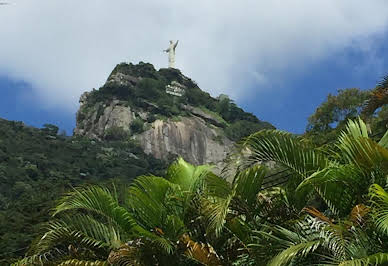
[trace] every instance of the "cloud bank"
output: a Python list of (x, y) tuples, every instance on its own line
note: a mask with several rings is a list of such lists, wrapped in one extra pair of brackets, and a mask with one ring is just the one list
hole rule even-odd
[(33, 88), (29, 96), (48, 108), (62, 108), (73, 111), (77, 108), (79, 95), (84, 91), (100, 87), (116, 64), (124, 61), (136, 63), (140, 61), (151, 62), (158, 68), (167, 66), (167, 55), (161, 51), (167, 48), (169, 39), (180, 40), (177, 50), (177, 66), (183, 73), (197, 81), (201, 88), (215, 95), (226, 93), (238, 100), (248, 95), (257, 94), (269, 87), (274, 81), (284, 78), (292, 72), (301, 71), (310, 64), (348, 47), (364, 49), (369, 45), (373, 36), (383, 33), (388, 25), (388, 0), (365, 1), (359, 0), (252, 0), (237, 1), (223, 0), (170, 1), (150, 0), (111, 0), (8, 0), (13, 4), (0, 7), (0, 74), (30, 83)]

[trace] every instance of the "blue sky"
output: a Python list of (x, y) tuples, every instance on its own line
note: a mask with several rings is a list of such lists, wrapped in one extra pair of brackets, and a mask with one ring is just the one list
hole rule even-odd
[(286, 91), (286, 93), (279, 94), (270, 89), (261, 95), (254, 99), (241, 102), (245, 109), (256, 114), (259, 118), (273, 123), (277, 128), (296, 133), (301, 133), (305, 130), (308, 118), (325, 99), (329, 93), (336, 94), (338, 89), (351, 88), (370, 89), (375, 87), (382, 77), (388, 75), (388, 34), (383, 32), (380, 36), (376, 36), (374, 43), (374, 56), (354, 48), (348, 48), (328, 56), (309, 66), (303, 72), (290, 77), (278, 86), (286, 86), (290, 89), (280, 89), (280, 91)]
[(100, 87), (116, 64), (124, 61), (136, 63), (142, 61), (153, 63), (158, 68), (167, 66), (167, 56), (160, 51), (166, 48), (170, 39), (181, 40), (177, 49), (177, 66), (183, 73), (196, 81), (200, 87), (215, 96), (221, 93), (229, 94), (244, 109), (282, 129), (297, 133), (303, 133), (307, 122), (307, 118), (326, 97), (328, 93), (336, 93), (337, 89), (355, 87), (365, 89), (374, 87), (384, 74), (388, 74), (388, 35), (388, 0), (365, 1), (359, 0), (288, 0), (258, 1), (207, 0), (187, 1), (171, 0), (163, 3), (157, 0), (141, 1), (117, 0), (114, 5), (104, 0), (65, 1), (55, 0), (10, 0), (11, 5), (0, 7), (0, 117), (39, 127), (46, 123), (56, 124), (70, 135), (75, 124), (75, 113), (78, 107), (78, 99), (82, 92)]
[[(274, 124), (277, 128), (296, 133), (302, 133), (305, 129), (308, 116), (312, 114), (319, 104), (323, 102), (329, 93), (335, 94), (339, 88), (355, 88), (368, 89), (373, 88), (383, 75), (388, 75), (388, 37), (383, 34), (375, 39), (375, 55), (376, 65), (371, 65), (369, 54), (350, 48), (333, 54), (311, 65), (302, 72), (289, 77), (281, 82), (282, 86), (287, 86), (287, 90), (280, 89), (287, 92), (279, 95), (279, 89), (274, 90), (270, 87), (255, 97), (237, 101), (237, 103), (247, 111), (252, 112), (260, 118)], [(31, 91), (30, 85), (22, 81), (13, 81), (3, 75), (0, 79), (0, 86), (2, 93), (0, 101), (0, 117), (12, 120), (22, 121), (29, 125), (40, 127), (46, 123), (56, 124), (70, 135), (75, 125), (75, 113), (70, 111), (64, 111), (60, 108), (42, 108), (41, 104), (25, 96)], [(359, 66), (359, 71), (349, 66)]]

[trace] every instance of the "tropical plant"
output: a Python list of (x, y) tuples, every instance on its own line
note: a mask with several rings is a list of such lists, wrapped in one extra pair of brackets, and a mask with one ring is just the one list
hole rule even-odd
[[(255, 257), (256, 262), (268, 261), (268, 265), (309, 265), (321, 263), (331, 265), (366, 265), (387, 263), (388, 257), (386, 246), (382, 245), (382, 236), (376, 232), (387, 230), (388, 194), (378, 185), (386, 185), (388, 173), (388, 152), (387, 147), (388, 131), (378, 143), (369, 138), (365, 123), (361, 119), (357, 121), (349, 121), (346, 128), (341, 134), (337, 143), (324, 149), (315, 149), (303, 140), (290, 134), (277, 131), (263, 131), (253, 134), (241, 143), (240, 151), (242, 151), (235, 166), (239, 169), (248, 169), (258, 163), (272, 161), (280, 165), (287, 170), (288, 183), (285, 190), (289, 200), (295, 195), (295, 201), (291, 201), (294, 207), (299, 209), (305, 206), (313, 206), (304, 209), (308, 214), (306, 218), (301, 217), (295, 220), (289, 220), (282, 225), (275, 223), (265, 223), (252, 232), (251, 243), (247, 245), (250, 254), (249, 258)], [(364, 217), (368, 210), (365, 206), (368, 202), (368, 187), (372, 185), (370, 192), (373, 205), (377, 210), (371, 218), (380, 230), (375, 230), (370, 221), (366, 227)], [(315, 207), (325, 210), (326, 215), (318, 211)]]
[(119, 195), (116, 189), (110, 190), (104, 187), (94, 186), (76, 189), (62, 198), (55, 209), (53, 214), (54, 220), (48, 224), (47, 231), (36, 243), (31, 250), (32, 255), (20, 261), (18, 265), (25, 265), (59, 263), (65, 264), (77, 263), (81, 264), (98, 259), (93, 265), (104, 265), (108, 263), (116, 265), (154, 265), (158, 263), (162, 265), (181, 264), (192, 260), (209, 265), (219, 265), (219, 258), (210, 244), (201, 244), (193, 240), (194, 234), (188, 228), (187, 220), (194, 216), (192, 205), (202, 180), (210, 172), (210, 166), (203, 166), (195, 167), (180, 159), (170, 166), (167, 172), (166, 178), (151, 176), (142, 176), (137, 178), (131, 186)]
[[(46, 233), (33, 245), (30, 256), (21, 261), (22, 265), (44, 264), (83, 265), (268, 265), (388, 265), (388, 220), (388, 193), (382, 188), (387, 186), (388, 170), (388, 132), (377, 142), (369, 137), (367, 127), (362, 120), (349, 121), (335, 144), (317, 148), (303, 138), (275, 130), (265, 130), (253, 134), (241, 142), (237, 151), (231, 158), (229, 165), (221, 177), (211, 172), (211, 166), (206, 165), (194, 167), (180, 158), (168, 168), (165, 178), (150, 175), (137, 177), (128, 188), (110, 188), (93, 186), (76, 189), (62, 198), (53, 212), (54, 219), (48, 224)], [(282, 169), (280, 177), (271, 174), (265, 163), (275, 164)]]

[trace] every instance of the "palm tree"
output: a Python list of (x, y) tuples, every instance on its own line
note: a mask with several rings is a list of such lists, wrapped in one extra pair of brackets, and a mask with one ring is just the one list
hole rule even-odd
[[(314, 147), (306, 140), (278, 130), (265, 130), (253, 134), (240, 143), (239, 153), (232, 157), (230, 168), (235, 170), (232, 181), (213, 174), (209, 165), (194, 167), (180, 158), (169, 167), (165, 178), (153, 176), (140, 176), (122, 193), (100, 186), (93, 186), (76, 189), (62, 198), (54, 210), (53, 219), (47, 226), (47, 232), (34, 244), (29, 256), (21, 261), (18, 265), (51, 264), (74, 265), (232, 265), (310, 265), (314, 264), (337, 265), (363, 265), (388, 263), (387, 247), (384, 243), (388, 230), (388, 194), (380, 187), (387, 185), (388, 167), (388, 131), (378, 143), (369, 138), (365, 123), (360, 120), (349, 122), (336, 144), (318, 148)], [(263, 162), (274, 162), (284, 169), (286, 183), (278, 182), (271, 176)]]
[(388, 131), (378, 143), (374, 142), (368, 136), (366, 125), (362, 120), (354, 121), (350, 120), (345, 130), (341, 134), (337, 143), (333, 146), (328, 146), (323, 149), (315, 148), (303, 139), (284, 132), (273, 130), (260, 131), (248, 137), (241, 145), (241, 150), (248, 150), (248, 156), (242, 156), (238, 166), (244, 169), (260, 162), (272, 161), (277, 163), (289, 171), (288, 192), (292, 194), (296, 191), (299, 201), (299, 207), (303, 208), (314, 195), (318, 194), (332, 212), (341, 215), (346, 215), (354, 205), (363, 201), (363, 195), (367, 194), (368, 187), (374, 183), (385, 184), (385, 177), (388, 172)]
[[(326, 210), (325, 215), (312, 207), (302, 209), (308, 212), (297, 219), (286, 222), (282, 225), (267, 223), (252, 231), (251, 242), (247, 244), (250, 254), (250, 259), (256, 257), (255, 262), (267, 261), (269, 265), (310, 265), (314, 263), (324, 263), (330, 265), (365, 265), (383, 263), (388, 262), (388, 254), (384, 253), (384, 249), (380, 239), (373, 227), (369, 223), (367, 228), (355, 221), (355, 217), (359, 217), (361, 212), (357, 213), (357, 210), (368, 210), (363, 204), (368, 202), (368, 187), (374, 183), (386, 186), (386, 177), (388, 173), (388, 131), (378, 143), (371, 140), (368, 136), (365, 124), (360, 121), (349, 121), (346, 130), (341, 135), (338, 141), (334, 146), (321, 149), (312, 147), (302, 139), (283, 132), (275, 131), (263, 131), (255, 133), (242, 142), (241, 150), (245, 152), (238, 163), (239, 169), (248, 169), (259, 162), (274, 161), (289, 171), (289, 179), (286, 188), (286, 194), (290, 199), (296, 191), (296, 200), (292, 202), (295, 208), (301, 208), (314, 204)], [(384, 211), (380, 211), (379, 221), (383, 221), (388, 229), (388, 217)], [(327, 206), (323, 206), (315, 200), (316, 195), (325, 202)], [(374, 201), (379, 203), (381, 208), (381, 201)]]
[(31, 250), (32, 255), (20, 261), (18, 265), (50, 264), (93, 265), (106, 265), (110, 264), (119, 265), (182, 265), (186, 263), (195, 261), (207, 265), (220, 265), (220, 260), (212, 247), (208, 244), (202, 244), (191, 239), (196, 236), (194, 230), (189, 230), (190, 224), (188, 220), (194, 218), (193, 205), (201, 186), (201, 180), (210, 173), (211, 166), (195, 167), (180, 159), (168, 168), (166, 178), (151, 176), (142, 176), (137, 178), (126, 191), (125, 195), (118, 196), (117, 192), (100, 186), (92, 186), (76, 189), (63, 197), (55, 208), (53, 214), (54, 220), (48, 224), (47, 231), (37, 242)]

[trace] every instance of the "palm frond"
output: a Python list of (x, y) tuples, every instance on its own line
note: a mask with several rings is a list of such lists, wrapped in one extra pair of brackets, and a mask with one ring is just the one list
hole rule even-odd
[(194, 166), (186, 162), (181, 157), (170, 165), (167, 171), (166, 179), (175, 184), (179, 185), (182, 191), (192, 191), (195, 187), (198, 182), (212, 170), (212, 166), (208, 165)]
[(331, 165), (313, 174), (300, 183), (296, 190), (296, 194), (299, 199), (303, 200), (306, 194), (315, 190), (325, 202), (332, 212), (339, 214), (348, 214), (356, 199), (353, 195), (357, 194), (363, 194), (361, 192), (367, 184), (364, 178), (364, 173), (352, 165), (331, 164)]
[(179, 197), (180, 190), (178, 186), (161, 177), (151, 176), (140, 176), (131, 185), (129, 189), (128, 203), (134, 216), (139, 224), (144, 228), (149, 230), (157, 227), (162, 228), (162, 225), (168, 214), (177, 214), (182, 212), (182, 203)]
[[(358, 118), (358, 121), (356, 121), (349, 119), (346, 126), (345, 131), (348, 136), (352, 136), (354, 138), (362, 137), (366, 138), (370, 137), (368, 135), (368, 130), (366, 125), (361, 118)], [(344, 135), (343, 133), (342, 136)]]
[(114, 247), (120, 244), (119, 234), (114, 229), (103, 224), (90, 217), (83, 215), (75, 215), (71, 217), (71, 222), (63, 220), (50, 222), (48, 226), (48, 230), (36, 245), (35, 250), (39, 252), (43, 252), (64, 244), (67, 246), (72, 243), (76, 243), (92, 249)]
[(39, 265), (44, 265), (49, 262), (51, 261), (55, 261), (67, 255), (67, 253), (63, 250), (55, 248), (52, 249), (45, 252), (37, 253), (30, 256), (28, 256), (10, 265), (15, 266), (20, 266)]
[(246, 156), (241, 157), (241, 161), (240, 165), (244, 168), (247, 168), (257, 163), (273, 161), (282, 165), (286, 168), (292, 170), (302, 180), (310, 175), (314, 172), (327, 166), (328, 161), (325, 155), (315, 150), (300, 139), (288, 133), (276, 130), (262, 130), (247, 137), (241, 144), (241, 149), (246, 151)]
[(374, 221), (376, 225), (378, 230), (380, 230), (383, 234), (387, 235), (388, 233), (388, 193), (384, 191), (382, 187), (377, 184), (373, 184), (369, 189), (369, 195), (372, 207), (372, 214), (374, 218)]
[(290, 261), (296, 257), (304, 257), (313, 252), (320, 246), (321, 242), (320, 240), (312, 240), (314, 241), (310, 241), (301, 243), (291, 246), (288, 248), (284, 250), (272, 259), (268, 264), (268, 266), (276, 266), (285, 265)]
[(66, 260), (57, 265), (59, 266), (63, 266), (67, 265), (74, 266), (107, 266), (109, 265), (108, 262), (104, 261), (90, 261), (74, 259), (70, 259), (72, 260)]
[(236, 177), (233, 182), (234, 188), (235, 186), (235, 191), (236, 197), (246, 205), (253, 209), (255, 204), (257, 204), (258, 194), (262, 189), (262, 184), (267, 172), (265, 166), (257, 165), (245, 170), (236, 175)]
[(346, 131), (341, 132), (337, 146), (341, 152), (341, 156), (345, 159), (347, 163), (356, 165), (361, 169), (367, 172), (370, 172), (377, 168), (381, 168), (385, 171), (388, 171), (388, 150), (382, 146), (370, 139), (365, 131), (366, 124), (360, 119), (357, 123), (349, 119), (348, 124)]
[(378, 253), (376, 254), (370, 255), (366, 257), (357, 259), (353, 259), (341, 262), (339, 265), (340, 266), (359, 266), (378, 265), (386, 265), (388, 262), (388, 253)]
[(229, 207), (235, 193), (230, 184), (225, 180), (213, 174), (206, 177), (205, 182), (206, 197), (202, 198), (201, 203), (201, 211), (205, 218), (208, 224), (207, 231), (210, 235), (213, 231), (217, 236), (219, 236), (226, 221), (226, 217), (230, 210)]
[(91, 186), (84, 188), (77, 188), (70, 192), (59, 200), (59, 204), (55, 207), (53, 217), (61, 213), (73, 210), (84, 210), (104, 217), (110, 221), (117, 224), (125, 231), (130, 231), (130, 229), (137, 225), (127, 210), (119, 205), (117, 198), (106, 188), (98, 186)]
[(378, 143), (380, 146), (386, 149), (388, 149), (388, 129)]

